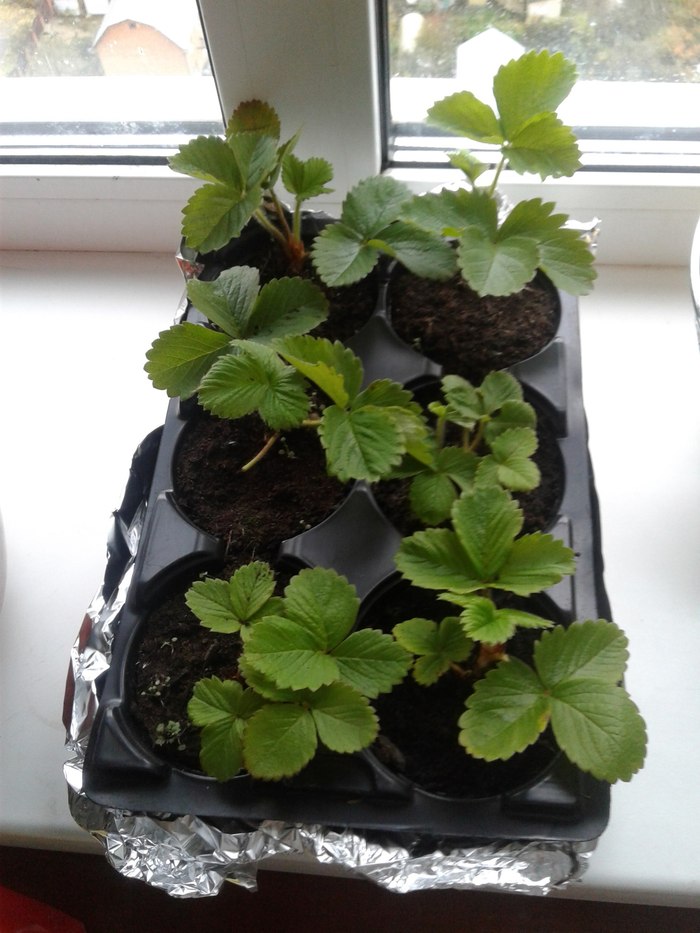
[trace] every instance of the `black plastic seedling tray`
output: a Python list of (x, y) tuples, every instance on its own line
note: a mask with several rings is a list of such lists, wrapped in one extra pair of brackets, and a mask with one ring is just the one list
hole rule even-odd
[[(175, 585), (203, 570), (215, 572), (221, 565), (224, 544), (196, 527), (178, 509), (173, 490), (173, 459), (192, 407), (171, 401), (162, 431), (152, 433), (137, 454), (122, 508), (116, 513), (105, 580), (106, 595), (115, 584), (129, 557), (123, 533), (140, 502), (146, 499), (146, 516), (127, 598), (116, 630), (111, 664), (101, 684), (99, 707), (91, 734), (84, 770), (84, 788), (88, 797), (102, 806), (154, 814), (194, 814), (233, 826), (267, 819), (415, 834), (435, 839), (588, 841), (599, 837), (608, 822), (609, 788), (558, 756), (548, 770), (528, 785), (508, 793), (474, 799), (441, 797), (424, 791), (387, 769), (369, 750), (352, 756), (320, 755), (296, 778), (283, 784), (257, 781), (244, 774), (222, 784), (198, 772), (178, 769), (155, 755), (141, 740), (129, 713), (129, 667), (132, 650), (150, 611)], [(565, 621), (611, 617), (602, 575), (601, 541), (582, 396), (577, 301), (560, 293), (561, 313), (557, 335), (539, 354), (509, 370), (520, 379), (528, 398), (547, 412), (555, 429), (564, 469), (564, 490), (557, 518), (548, 530), (568, 543), (577, 556), (577, 572), (547, 592), (558, 617)], [(323, 523), (281, 544), (280, 558), (298, 566), (331, 566), (354, 583), (363, 602), (396, 579), (393, 558), (401, 537), (379, 508), (368, 486), (356, 483), (341, 506)], [(391, 377), (412, 386), (440, 376), (440, 367), (404, 345), (392, 331), (386, 305), (386, 276), (379, 281), (377, 308), (369, 323), (349, 343), (365, 362), (368, 378)], [(204, 277), (215, 277), (225, 260), (211, 256)]]

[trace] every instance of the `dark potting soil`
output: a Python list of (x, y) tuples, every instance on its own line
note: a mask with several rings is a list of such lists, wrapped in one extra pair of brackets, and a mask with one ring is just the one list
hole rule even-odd
[[(380, 735), (371, 750), (389, 769), (407, 778), (429, 793), (456, 798), (481, 798), (511, 791), (535, 779), (554, 761), (558, 751), (547, 731), (531, 746), (506, 761), (487, 762), (471, 757), (458, 742), (458, 720), (473, 689), (473, 681), (448, 671), (433, 686), (420, 686), (410, 674), (390, 693), (380, 695), (373, 703), (380, 720)], [(363, 619), (363, 624), (389, 631), (397, 623), (413, 617), (421, 617), (439, 620), (457, 610), (434, 595), (401, 582), (380, 598)], [(533, 644), (539, 632), (519, 632), (508, 643), (508, 652), (526, 662), (531, 658)], [(526, 602), (519, 600), (518, 604), (522, 609)]]
[(549, 343), (557, 329), (560, 310), (557, 292), (544, 277), (538, 276), (520, 292), (506, 297), (479, 297), (459, 275), (445, 282), (422, 279), (398, 268), (389, 285), (389, 310), (392, 326), (402, 340), (443, 367), (444, 373), (457, 374), (479, 383), (489, 371), (502, 369), (529, 358)]
[(257, 416), (248, 416), (234, 421), (216, 418), (198, 410), (186, 429), (176, 452), (175, 473), (175, 498), (180, 508), (197, 526), (225, 542), (227, 560), (237, 565), (256, 559), (274, 563), (281, 541), (304, 531), (326, 518), (343, 500), (346, 490), (342, 483), (326, 474), (324, 453), (314, 430), (302, 428), (285, 432), (268, 452), (255, 466), (243, 473), (240, 468), (258, 453), (271, 433)]
[(164, 600), (146, 619), (141, 636), (134, 649), (133, 662), (130, 666), (129, 709), (139, 732), (147, 744), (151, 746), (158, 756), (181, 768), (199, 770), (199, 730), (189, 722), (187, 707), (195, 682), (204, 677), (217, 676), (223, 679), (236, 679), (240, 643), (237, 636), (214, 633), (203, 627), (187, 606), (184, 599), (185, 586)]

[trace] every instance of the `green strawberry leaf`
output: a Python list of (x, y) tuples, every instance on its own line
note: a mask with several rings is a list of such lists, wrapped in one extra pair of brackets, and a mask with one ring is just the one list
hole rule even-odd
[(240, 684), (234, 681), (224, 681), (216, 677), (201, 679), (195, 685), (193, 695), (188, 704), (188, 715), (195, 725), (202, 727), (200, 761), (205, 772), (222, 782), (235, 776), (243, 767), (243, 752), (242, 739), (247, 721), (260, 707), (261, 699), (250, 690), (244, 690)]
[(574, 679), (557, 684), (551, 691), (552, 727), (556, 741), (571, 761), (597, 778), (612, 783), (618, 780), (628, 781), (641, 767), (644, 761), (646, 748), (646, 731), (644, 722), (636, 706), (622, 687), (596, 679)]
[(278, 338), (305, 334), (327, 318), (328, 301), (319, 288), (311, 282), (297, 277), (291, 278), (286, 277), (281, 279), (273, 279), (263, 286), (252, 308), (246, 331), (238, 336), (266, 343)]
[(505, 760), (532, 744), (548, 724), (550, 712), (549, 702), (536, 675), (527, 665), (515, 658), (501, 662), (476, 684), (474, 691), (467, 702), (467, 708), (459, 720), (460, 731), (459, 741), (470, 755), (488, 761)]
[(236, 162), (227, 143), (218, 136), (199, 136), (180, 147), (176, 153), (168, 159), (169, 166), (173, 171), (216, 184), (221, 184), (240, 194), (243, 188), (243, 181)]
[(312, 632), (321, 650), (329, 651), (338, 646), (354, 626), (359, 608), (359, 600), (355, 588), (342, 576), (330, 569), (318, 567), (302, 570), (292, 578), (285, 590), (285, 617)]
[(364, 696), (373, 698), (389, 690), (403, 679), (411, 664), (411, 657), (388, 635), (373, 629), (361, 629), (352, 633), (331, 652), (338, 663), (340, 678)]
[(486, 414), (493, 415), (509, 403), (522, 401), (522, 388), (517, 379), (510, 374), (502, 371), (495, 371), (486, 375), (479, 389), (483, 402), (483, 409)]
[(540, 246), (541, 259), (540, 267), (551, 280), (556, 287), (575, 295), (584, 295), (589, 293), (597, 274), (593, 266), (594, 257), (589, 246), (578, 232), (574, 230), (560, 228), (541, 241)]
[(509, 591), (518, 595), (527, 596), (545, 589), (558, 583), (563, 576), (574, 572), (575, 564), (573, 551), (559, 540), (548, 534), (537, 532), (520, 537), (514, 542), (506, 559), (500, 568), (497, 579), (490, 584), (496, 588)]
[(503, 137), (499, 122), (492, 108), (481, 101), (471, 91), (462, 91), (451, 95), (436, 103), (428, 110), (427, 123), (438, 126), (453, 135), (464, 136), (475, 141), (492, 144), (501, 144)]
[(339, 671), (337, 662), (327, 654), (316, 633), (295, 622), (279, 616), (267, 616), (252, 627), (246, 637), (244, 654), (245, 662), (272, 679), (277, 687), (296, 690), (309, 689), (314, 690), (338, 680)]
[(354, 352), (337, 341), (331, 344), (330, 340), (308, 336), (289, 338), (276, 342), (274, 346), (281, 356), (304, 376), (315, 384), (339, 407), (344, 408), (356, 397), (362, 385), (363, 373), (361, 362)]
[(205, 184), (196, 190), (190, 198), (183, 210), (182, 233), (185, 238), (187, 246), (204, 253), (220, 248), (238, 236), (262, 200), (262, 189), (258, 187), (242, 192), (230, 185), (218, 184)]
[(571, 176), (581, 167), (580, 152), (575, 136), (571, 128), (564, 125), (553, 113), (543, 113), (533, 119), (516, 132), (503, 150), (511, 169), (521, 174), (539, 174), (542, 180), (551, 177)]
[(601, 619), (575, 623), (566, 628), (559, 626), (542, 638), (535, 647), (534, 656), (535, 667), (544, 685), (550, 689), (564, 681), (574, 679), (595, 679), (614, 684), (622, 679), (628, 656), (626, 636), (614, 623)]
[(317, 746), (317, 732), (312, 713), (298, 704), (270, 704), (263, 707), (249, 720), (245, 735), (244, 760), (246, 768), (253, 777), (265, 780), (277, 780), (297, 774), (314, 756)]
[(359, 281), (370, 273), (378, 261), (380, 254), (376, 246), (369, 246), (355, 230), (340, 222), (326, 226), (316, 238), (311, 252), (314, 266), (323, 282), (330, 286), (345, 286)]
[(205, 627), (221, 633), (231, 633), (267, 614), (274, 614), (280, 610), (281, 600), (273, 596), (275, 582), (270, 566), (262, 562), (253, 562), (237, 569), (229, 581), (213, 578), (195, 582), (186, 593), (186, 603)]
[(402, 209), (413, 196), (406, 185), (390, 176), (378, 175), (363, 180), (350, 191), (343, 202), (340, 219), (341, 224), (356, 232), (362, 240), (372, 239), (401, 216)]
[(453, 506), (452, 514), (453, 526), (458, 538), (478, 576), (486, 583), (496, 578), (509, 555), (515, 538), (522, 527), (523, 519), (522, 511), (505, 491), (497, 487), (478, 487), (461, 496)]
[(497, 609), (494, 603), (488, 598), (473, 596), (461, 597), (456, 594), (443, 594), (448, 601), (458, 604), (464, 607), (460, 618), (464, 631), (476, 641), (493, 645), (507, 642), (513, 635), (518, 627), (527, 628), (548, 628), (552, 625), (550, 621), (534, 614), (510, 608)]
[(494, 238), (498, 228), (497, 209), (494, 201), (483, 192), (478, 190), (456, 189), (444, 188), (438, 192), (430, 192), (416, 196), (402, 209), (402, 219), (441, 236), (458, 237), (467, 227), (476, 226), (489, 237)]
[(510, 139), (528, 122), (545, 111), (555, 111), (561, 102), (568, 96), (577, 78), (575, 65), (560, 54), (542, 50), (529, 52), (501, 67), (495, 76), (493, 88), (501, 123), (505, 136)]
[(319, 429), (321, 440), (326, 453), (329, 472), (345, 482), (355, 479), (376, 482), (389, 474), (392, 468), (399, 463), (406, 450), (405, 437), (389, 411), (381, 407), (366, 406), (357, 410), (345, 411), (334, 404), (324, 410)]
[(469, 593), (481, 588), (483, 584), (455, 533), (448, 529), (431, 529), (417, 532), (403, 539), (395, 557), (395, 564), (402, 575), (419, 587), (441, 590), (446, 589), (458, 593)]
[(458, 249), (458, 262), (463, 275), (470, 286), (482, 297), (486, 295), (505, 296), (520, 291), (534, 276), (538, 267), (539, 255), (536, 241), (528, 237), (515, 236), (508, 238), (500, 238), (496, 241), (489, 238), (479, 228), (471, 227), (464, 232), (460, 238)]
[(204, 281), (192, 278), (187, 285), (187, 295), (192, 304), (213, 323), (223, 330), (230, 338), (246, 338), (250, 331), (250, 315), (259, 290), (259, 273), (257, 269), (245, 266), (238, 266), (223, 271), (215, 281)]
[(369, 746), (374, 740), (378, 732), (378, 720), (372, 708), (366, 699), (349, 686), (339, 683), (321, 688), (309, 697), (308, 701), (311, 713), (320, 741), (331, 750), (340, 753), (353, 753)]
[(146, 354), (147, 362), (144, 368), (156, 389), (165, 389), (169, 397), (189, 398), (196, 393), (204, 376), (221, 356), (230, 352), (228, 336), (197, 324), (182, 322), (161, 333)]
[(473, 185), (483, 173), (488, 170), (488, 165), (468, 151), (459, 151), (448, 153), (449, 162), (452, 166), (462, 171)]
[(458, 269), (453, 247), (441, 236), (397, 220), (370, 240), (368, 245), (378, 248), (384, 253), (396, 259), (412, 273), (423, 278), (441, 280), (449, 279)]
[(537, 448), (537, 435), (533, 429), (524, 428), (511, 428), (501, 433), (490, 441), (491, 454), (497, 466), (497, 473), (500, 484), (507, 489), (517, 491), (530, 491), (540, 484), (540, 471), (531, 458)]
[(300, 201), (307, 200), (332, 191), (327, 185), (333, 177), (333, 169), (329, 162), (321, 158), (313, 157), (303, 161), (291, 153), (287, 153), (282, 162), (282, 181), (286, 189)]
[(262, 419), (274, 430), (298, 426), (307, 415), (308, 401), (303, 380), (293, 367), (285, 365), (273, 351), (268, 348), (247, 342), (237, 354), (224, 357), (214, 364), (202, 381), (199, 392), (199, 401), (206, 409), (223, 418), (238, 418), (257, 411)]
[(524, 428), (535, 429), (537, 421), (534, 409), (529, 403), (522, 401), (505, 401), (498, 412), (492, 415), (491, 420), (485, 425), (484, 434), (487, 443), (491, 444), (496, 437), (513, 428)]
[(415, 662), (413, 673), (415, 680), (422, 685), (429, 685), (436, 682), (453, 664), (464, 660), (472, 653), (473, 641), (466, 636), (458, 619), (454, 617), (446, 617), (439, 623), (428, 619), (416, 618), (408, 620), (395, 626), (393, 632), (398, 643), (418, 657)]

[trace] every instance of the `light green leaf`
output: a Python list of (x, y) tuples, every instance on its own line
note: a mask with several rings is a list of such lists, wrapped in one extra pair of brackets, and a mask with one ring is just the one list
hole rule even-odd
[(333, 191), (327, 185), (333, 177), (333, 169), (329, 162), (321, 158), (313, 157), (303, 161), (289, 152), (284, 158), (282, 164), (282, 181), (286, 189), (301, 201), (309, 199)]
[(323, 282), (331, 286), (342, 286), (358, 282), (370, 273), (378, 261), (380, 254), (377, 248), (368, 245), (358, 233), (346, 225), (339, 222), (328, 226), (316, 237), (312, 249), (313, 264)]
[(560, 229), (539, 243), (541, 256), (540, 267), (551, 280), (556, 287), (574, 295), (584, 295), (589, 293), (597, 274), (593, 266), (594, 257), (590, 247), (576, 230)]
[(395, 557), (396, 566), (402, 575), (418, 586), (429, 589), (447, 589), (459, 593), (469, 593), (482, 587), (482, 583), (455, 533), (448, 529), (431, 529), (417, 532), (403, 540)]
[(453, 135), (463, 136), (479, 142), (495, 144), (501, 143), (503, 139), (502, 132), (497, 118), (491, 107), (481, 101), (470, 91), (462, 91), (451, 95), (435, 103), (428, 111), (427, 122), (440, 127)]
[(456, 152), (448, 153), (448, 158), (452, 166), (462, 171), (469, 180), (473, 183), (488, 169), (488, 164), (484, 162), (468, 151), (458, 151)]
[(348, 635), (356, 620), (359, 602), (355, 588), (345, 578), (331, 569), (318, 567), (302, 570), (292, 578), (285, 591), (285, 616), (313, 633), (319, 649), (329, 651), (334, 648)]
[(187, 203), (183, 210), (182, 233), (189, 247), (203, 253), (223, 247), (232, 239), (238, 236), (262, 200), (262, 188), (256, 187), (242, 193), (233, 187), (221, 184), (205, 184), (196, 190)]
[(508, 403), (521, 401), (523, 396), (521, 386), (517, 379), (507, 372), (501, 371), (495, 371), (486, 375), (479, 389), (483, 402), (484, 412), (492, 415)]
[(166, 390), (169, 397), (189, 398), (197, 391), (203, 378), (219, 358), (230, 351), (228, 337), (224, 334), (196, 324), (184, 322), (175, 325), (168, 330), (161, 332), (146, 355), (147, 361), (144, 368), (156, 388)]
[(406, 185), (390, 176), (378, 175), (363, 180), (350, 191), (344, 200), (341, 213), (341, 224), (356, 232), (362, 240), (368, 240), (376, 236), (390, 224), (400, 218), (402, 209), (413, 196)]
[(597, 680), (576, 679), (560, 683), (552, 689), (551, 702), (553, 731), (557, 742), (570, 760), (596, 778), (613, 783), (618, 780), (628, 781), (643, 765), (646, 748), (646, 731), (644, 722), (636, 706), (622, 687)]
[[(274, 680), (256, 669), (245, 656), (241, 655), (238, 660), (238, 668), (246, 683), (255, 693), (267, 700), (278, 702), (295, 702), (298, 698), (300, 692), (287, 688), (281, 688), (276, 685)], [(252, 629), (244, 629), (241, 634), (249, 633)]]
[(250, 314), (257, 296), (259, 287), (259, 273), (257, 269), (245, 266), (236, 266), (222, 272), (215, 281), (204, 281), (192, 278), (187, 284), (187, 296), (194, 306), (213, 323), (222, 329), (230, 338), (244, 338), (249, 336), (250, 326), (249, 322)]
[(477, 575), (486, 583), (496, 578), (509, 555), (515, 537), (521, 529), (523, 521), (522, 511), (505, 491), (497, 487), (478, 487), (461, 496), (453, 506), (452, 515), (454, 529)]
[(449, 518), (453, 504), (457, 498), (458, 492), (451, 478), (446, 474), (439, 472), (425, 472), (417, 474), (411, 481), (409, 492), (409, 501), (413, 512), (425, 525), (436, 525), (440, 524)]
[(494, 200), (483, 191), (462, 189), (454, 190), (445, 188), (437, 192), (431, 192), (415, 196), (402, 210), (402, 218), (434, 233), (456, 238), (468, 227), (476, 226), (490, 239), (495, 239), (498, 228), (497, 206)]
[(560, 626), (541, 638), (535, 647), (534, 656), (535, 667), (543, 683), (549, 688), (554, 688), (560, 682), (573, 679), (596, 679), (614, 684), (622, 679), (628, 656), (626, 636), (614, 623), (602, 619), (575, 623), (566, 628)]
[(507, 138), (512, 138), (523, 125), (539, 114), (548, 111), (555, 111), (561, 102), (568, 96), (576, 81), (576, 67), (560, 53), (553, 54), (546, 50), (529, 52), (501, 67), (495, 77), (493, 87), (502, 127)]
[(305, 334), (325, 319), (327, 315), (328, 301), (321, 291), (314, 283), (297, 277), (291, 278), (286, 277), (281, 279), (274, 279), (263, 286), (254, 304), (246, 332), (239, 335), (253, 339), (257, 342), (268, 342), (274, 339)]
[(503, 150), (511, 169), (521, 174), (531, 173), (540, 175), (542, 180), (551, 177), (571, 176), (581, 167), (580, 152), (575, 136), (570, 127), (564, 125), (555, 115), (546, 113), (534, 118), (515, 134), (508, 145)]
[(238, 418), (257, 411), (262, 419), (274, 430), (300, 425), (308, 411), (308, 401), (303, 380), (293, 367), (287, 366), (270, 349), (250, 343), (245, 345), (237, 354), (224, 357), (213, 366), (202, 381), (199, 393), (199, 401), (207, 409), (222, 418)]
[(403, 679), (411, 664), (411, 657), (390, 636), (374, 629), (361, 629), (352, 633), (332, 651), (332, 655), (338, 662), (340, 678), (364, 696), (373, 698), (383, 692), (387, 692)]
[(315, 690), (338, 679), (339, 673), (337, 662), (328, 655), (316, 632), (288, 619), (277, 616), (268, 616), (252, 626), (246, 638), (244, 655), (246, 662), (273, 680), (278, 687), (296, 690), (308, 689)]
[(333, 343), (326, 339), (309, 336), (301, 336), (283, 340), (275, 343), (275, 348), (288, 362), (332, 399), (334, 403), (342, 408), (346, 407), (351, 400), (355, 398), (361, 387), (363, 376), (362, 363), (353, 351), (337, 341)]
[(230, 634), (239, 631), (242, 622), (235, 613), (231, 604), (229, 582), (221, 579), (208, 579), (195, 582), (186, 593), (186, 604), (197, 617), (202, 625), (213, 631)]
[(540, 481), (540, 472), (536, 464), (530, 459), (537, 448), (537, 434), (530, 428), (510, 428), (492, 439), (490, 443), (491, 454), (497, 465), (497, 473), (499, 481), (506, 489), (517, 491), (527, 491), (536, 488)]
[(396, 259), (412, 273), (423, 278), (441, 280), (448, 279), (457, 272), (457, 263), (455, 253), (450, 243), (440, 236), (406, 223), (397, 220), (390, 226), (379, 232), (368, 243), (372, 246), (377, 246), (385, 253)]
[(493, 645), (507, 642), (513, 635), (518, 627), (527, 628), (548, 628), (552, 625), (550, 621), (534, 614), (510, 608), (497, 609), (492, 600), (482, 597), (459, 597), (455, 594), (444, 594), (445, 598), (464, 607), (461, 619), (465, 632), (477, 641)]
[(243, 180), (235, 160), (227, 143), (218, 136), (200, 136), (179, 147), (176, 154), (168, 159), (169, 167), (174, 171), (212, 183), (219, 183), (241, 194), (243, 187)]
[(459, 741), (472, 756), (490, 761), (500, 759), (504, 761), (533, 743), (548, 724), (550, 712), (549, 702), (535, 673), (523, 662), (513, 658), (500, 663), (476, 684), (474, 691), (467, 702), (467, 708), (459, 720), (460, 732)]
[(378, 732), (378, 720), (367, 700), (346, 684), (334, 684), (320, 689), (309, 698), (311, 713), (320, 741), (333, 751), (340, 753), (353, 753), (369, 746), (374, 740)]
[(439, 623), (428, 619), (416, 618), (408, 620), (395, 626), (393, 632), (398, 642), (409, 651), (418, 656), (414, 666), (414, 679), (423, 686), (435, 683), (439, 678), (452, 664), (467, 659), (473, 648), (473, 641), (466, 636), (458, 619), (454, 617), (446, 617)]
[(317, 746), (317, 730), (311, 713), (297, 704), (270, 704), (260, 709), (249, 721), (245, 736), (244, 757), (246, 768), (253, 777), (265, 780), (277, 780), (297, 774), (314, 756)]
[(227, 143), (232, 152), (244, 182), (245, 189), (249, 191), (255, 189), (260, 190), (275, 167), (277, 162), (277, 140), (266, 133), (251, 133), (232, 135), (227, 139)]
[(214, 677), (200, 680), (196, 683), (192, 697), (188, 704), (188, 715), (195, 725), (202, 727), (200, 761), (205, 772), (222, 782), (234, 777), (242, 767), (242, 739), (247, 721), (260, 707), (262, 700), (250, 690), (244, 690), (236, 681), (224, 681)]
[(551, 535), (537, 532), (518, 538), (514, 543), (506, 560), (499, 570), (498, 579), (492, 582), (492, 586), (523, 596), (527, 596), (552, 586), (560, 581), (563, 576), (574, 572), (575, 564), (573, 551)]
[(484, 409), (482, 394), (467, 380), (457, 375), (448, 375), (442, 379), (442, 389), (446, 404), (443, 415), (449, 421), (470, 430), (476, 425), (486, 413)]
[(536, 425), (536, 415), (534, 409), (529, 403), (522, 401), (505, 401), (499, 411), (493, 415), (490, 421), (486, 424), (484, 433), (486, 441), (490, 443), (501, 434), (513, 428), (527, 428), (534, 429)]
[(355, 479), (375, 482), (387, 476), (393, 467), (399, 463), (406, 449), (404, 436), (397, 427), (390, 413), (379, 407), (365, 407), (358, 410), (345, 411), (333, 404), (324, 410), (319, 429), (322, 443), (326, 452), (329, 472), (345, 482)]
[(534, 276), (538, 266), (539, 256), (536, 241), (526, 237), (512, 237), (495, 242), (487, 237), (480, 229), (473, 227), (466, 230), (460, 238), (458, 249), (458, 261), (464, 277), (471, 287), (481, 296), (489, 295), (504, 296), (520, 291)]

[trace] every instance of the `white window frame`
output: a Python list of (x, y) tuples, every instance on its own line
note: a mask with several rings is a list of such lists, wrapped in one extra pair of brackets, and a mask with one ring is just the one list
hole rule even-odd
[[(359, 179), (381, 170), (380, 103), (377, 57), (377, 28), (374, 0), (199, 0), (223, 112), (226, 116), (240, 100), (253, 97), (269, 100), (282, 115), (284, 130), (290, 134), (301, 127), (300, 155), (320, 154), (331, 160), (335, 169), (335, 193), (320, 200), (317, 207), (336, 212), (346, 191)], [(0, 248), (169, 252), (178, 244), (181, 209), (194, 186), (193, 180), (175, 175), (164, 165), (58, 165), (54, 164), (0, 164)], [(537, 195), (556, 201), (559, 208), (584, 221), (595, 215), (601, 219), (599, 261), (606, 263), (669, 265), (687, 265), (693, 231), (700, 213), (700, 175), (690, 172), (615, 172), (593, 171), (541, 186), (531, 179), (503, 176), (503, 181), (512, 199)], [(397, 168), (390, 171), (419, 191), (450, 179), (449, 169)]]

